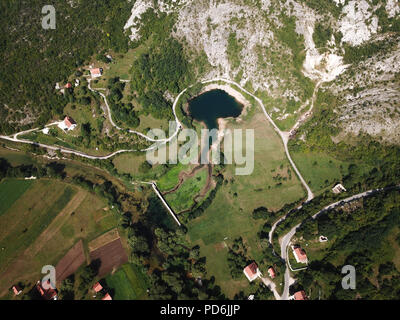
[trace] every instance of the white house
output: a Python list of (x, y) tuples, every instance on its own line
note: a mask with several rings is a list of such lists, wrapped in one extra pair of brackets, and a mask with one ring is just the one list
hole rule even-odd
[(332, 189), (333, 193), (338, 194), (344, 192), (346, 192), (347, 191), (342, 184), (338, 184)]

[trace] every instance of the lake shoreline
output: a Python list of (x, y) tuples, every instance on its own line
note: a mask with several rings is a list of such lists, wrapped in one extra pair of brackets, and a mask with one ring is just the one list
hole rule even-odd
[[(202, 90), (197, 94), (189, 99), (187, 103), (184, 106), (183, 110), (185, 111), (186, 115), (190, 115), (189, 108), (190, 101), (196, 98), (205, 93), (215, 90), (221, 90), (225, 92), (236, 100), (239, 104), (243, 106), (243, 109), (241, 113), (238, 117), (229, 117), (231, 118), (240, 121), (242, 117), (246, 115), (251, 106), (251, 103), (237, 90), (231, 87), (230, 85), (214, 83), (211, 83), (202, 88)], [(230, 119), (228, 118), (220, 118), (223, 119)]]
[(234, 119), (239, 119), (247, 114), (247, 112), (251, 105), (250, 103), (240, 92), (233, 88), (229, 85), (223, 84), (213, 83), (204, 87), (196, 97), (201, 95), (207, 92), (215, 90), (220, 90), (224, 91), (229, 95), (234, 98), (237, 102), (243, 106), (243, 109), (240, 115)]

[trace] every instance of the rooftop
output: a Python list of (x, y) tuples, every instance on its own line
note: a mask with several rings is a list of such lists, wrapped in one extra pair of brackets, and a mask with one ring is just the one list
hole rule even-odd
[(293, 249), (294, 253), (294, 256), (295, 254), (296, 260), (297, 260), (301, 262), (307, 262), (307, 256), (305, 252), (302, 248), (298, 247), (297, 247)]
[(254, 262), (249, 265), (243, 270), (246, 276), (249, 280), (249, 281), (253, 281), (258, 275), (258, 267), (256, 263)]
[(112, 300), (112, 298), (108, 293), (101, 299), (104, 300)]
[(303, 290), (296, 292), (294, 295), (294, 299), (297, 300), (307, 300), (307, 298), (306, 294), (304, 290)]
[(102, 285), (98, 282), (93, 286), (93, 289), (96, 293), (101, 291), (103, 289)]

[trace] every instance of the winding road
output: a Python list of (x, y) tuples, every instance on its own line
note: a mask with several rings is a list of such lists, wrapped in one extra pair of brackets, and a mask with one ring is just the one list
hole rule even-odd
[[(287, 157), (290, 163), (307, 192), (307, 202), (314, 198), (314, 195), (292, 159), (288, 147), (288, 143), (290, 132), (284, 132), (280, 130), (267, 112), (263, 102), (253, 94), (234, 81), (222, 78), (215, 78), (213, 79), (201, 81), (202, 84), (205, 84), (215, 82), (224, 82), (235, 86), (255, 99), (260, 106), (265, 116), (282, 140)], [(39, 130), (40, 129), (36, 128), (17, 133), (11, 136), (7, 136), (1, 135), (0, 138), (6, 140), (22, 143), (35, 145), (52, 150), (58, 150), (64, 153), (78, 156), (90, 159), (106, 160), (111, 158), (118, 154), (137, 151), (145, 152), (153, 149), (157, 147), (157, 145), (153, 145), (152, 147), (142, 150), (119, 150), (108, 155), (104, 156), (96, 156), (87, 154), (83, 152), (77, 151), (63, 147), (57, 147), (18, 138), (19, 134), (20, 135)], [(129, 130), (130, 133), (138, 135), (148, 141), (165, 144), (169, 142), (178, 135), (179, 131), (183, 127), (176, 114), (176, 107), (181, 97), (192, 85), (182, 91), (175, 99), (172, 108), (176, 124), (175, 132), (168, 138), (162, 139), (155, 139), (137, 131), (133, 130)], [(111, 110), (106, 95), (92, 88), (91, 83), (92, 79), (88, 79), (88, 86), (89, 90), (100, 95), (104, 100), (107, 111), (107, 115), (110, 122), (113, 126), (119, 130), (123, 130), (113, 122)], [(55, 122), (45, 126), (48, 127), (59, 123)], [(312, 110), (313, 102), (311, 108)]]
[[(345, 204), (380, 192), (385, 191), (392, 189), (399, 189), (400, 185), (381, 188), (373, 189), (357, 194), (328, 205), (323, 208), (311, 217), (314, 219), (318, 217), (321, 214), (336, 207), (341, 206)], [(287, 263), (288, 259), (287, 254), (288, 250), (291, 240), (302, 223), (300, 223), (295, 226), (284, 236), (280, 242), (281, 254), (281, 258)], [(291, 276), (288, 264), (286, 265), (285, 276), (285, 281), (284, 290), (280, 300), (289, 300), (289, 288), (296, 280)], [(272, 238), (272, 234), (270, 232), (270, 243)], [(279, 220), (280, 223), (286, 216)]]
[[(282, 140), (287, 158), (307, 192), (307, 202), (313, 199), (314, 195), (295, 164), (290, 154), (288, 147), (288, 143), (291, 132), (285, 132), (280, 130), (266, 110), (262, 100), (234, 81), (222, 78), (215, 78), (213, 79), (201, 81), (202, 85), (214, 82), (223, 82), (235, 86), (251, 97), (255, 99), (260, 106), (265, 116), (274, 129)], [(9, 136), (0, 135), (0, 139), (2, 139), (14, 142), (35, 145), (55, 151), (58, 150), (67, 154), (73, 154), (84, 158), (96, 160), (106, 160), (122, 153), (139, 151), (144, 152), (156, 148), (157, 144), (143, 150), (119, 150), (105, 156), (98, 156), (86, 154), (86, 153), (62, 147), (48, 145), (18, 138), (19, 136), (28, 133), (39, 130), (39, 128), (35, 128), (17, 133), (13, 135)], [(176, 114), (176, 107), (181, 97), (192, 85), (182, 91), (175, 99), (172, 108), (176, 124), (175, 132), (169, 138), (161, 139), (155, 139), (135, 130), (129, 130), (129, 133), (135, 134), (151, 142), (164, 144), (169, 142), (177, 136), (179, 132), (183, 127)], [(294, 281), (287, 267), (285, 274), (285, 289), (282, 296), (279, 295), (273, 282), (266, 278), (261, 279), (273, 292), (276, 299), (284, 299), (288, 298), (288, 288)], [(91, 79), (88, 79), (88, 86), (89, 90), (100, 95), (104, 100), (107, 111), (107, 116), (112, 126), (119, 130), (124, 130), (115, 124), (113, 120), (111, 110), (106, 95), (96, 90), (91, 87)], [(152, 185), (154, 190), (176, 222), (180, 225), (179, 221), (172, 210), (159, 192), (154, 182), (144, 182)], [(298, 226), (296, 226), (284, 237), (289, 242)], [(275, 223), (270, 233), (270, 239), (272, 239), (272, 234), (277, 224), (287, 217), (285, 216)], [(315, 96), (318, 86), (315, 89), (310, 110), (306, 113), (310, 114), (314, 104)], [(47, 127), (56, 125), (60, 122), (55, 122), (44, 126)], [(283, 250), (280, 254), (285, 261), (286, 256)], [(300, 120), (295, 124), (294, 129), (300, 125)]]
[[(133, 130), (129, 129), (129, 133), (135, 134), (151, 142), (159, 142), (166, 143), (171, 141), (178, 133), (182, 126), (176, 114), (176, 106), (179, 100), (183, 93), (185, 93), (187, 89), (185, 89), (178, 95), (174, 102), (172, 109), (175, 118), (176, 126), (175, 131), (169, 138), (163, 139), (155, 139), (148, 136), (140, 132)], [(121, 130), (125, 130), (113, 122), (111, 110), (105, 94), (101, 93), (102, 92), (97, 91), (91, 87), (91, 83), (92, 79), (88, 79), (88, 86), (89, 90), (100, 95), (103, 99), (105, 103), (105, 105), (107, 109), (107, 115), (110, 122), (116, 129)], [(125, 80), (122, 82), (129, 82), (129, 80)]]
[[(299, 127), (306, 119), (310, 115), (313, 108), (316, 94), (320, 83), (315, 88), (310, 109), (306, 112), (302, 118), (297, 121), (292, 130), (288, 132), (281, 131), (268, 113), (261, 99), (260, 99), (237, 83), (231, 80), (222, 78), (213, 78), (215, 79), (201, 81), (202, 85), (214, 82), (223, 82), (235, 86), (256, 100), (260, 106), (265, 116), (282, 140), (287, 158), (307, 192), (307, 199), (305, 203), (311, 201), (314, 197), (313, 193), (296, 166), (290, 154), (288, 147), (288, 143), (291, 132)], [(84, 158), (96, 160), (106, 160), (122, 153), (139, 151), (144, 152), (157, 147), (157, 144), (143, 150), (119, 150), (104, 156), (96, 156), (63, 147), (54, 146), (38, 143), (32, 141), (18, 138), (22, 135), (39, 130), (39, 128), (35, 128), (17, 133), (9, 136), (0, 135), (0, 139), (21, 143), (35, 145), (55, 151), (59, 150), (64, 153), (69, 154), (73, 154)], [(175, 99), (172, 108), (176, 124), (175, 132), (169, 137), (164, 139), (155, 139), (135, 130), (129, 130), (130, 133), (135, 134), (151, 142), (164, 144), (170, 142), (179, 132), (183, 127), (176, 114), (176, 107), (181, 97), (191, 86), (182, 91)], [(267, 278), (260, 278), (271, 290), (277, 300), (289, 300), (289, 288), (295, 281), (290, 272), (287, 263), (284, 277), (284, 290), (282, 295), (278, 294), (275, 284)], [(326, 211), (349, 202), (359, 199), (384, 190), (389, 188), (383, 188), (379, 189), (375, 189), (360, 193), (328, 205), (311, 217), (314, 219), (322, 213)], [(281, 257), (286, 263), (287, 261), (287, 251), (291, 241), (301, 223), (299, 223), (290, 230), (280, 241)], [(113, 120), (110, 108), (105, 94), (95, 90), (91, 86), (91, 80), (90, 78), (88, 87), (91, 91), (99, 94), (104, 100), (107, 111), (107, 115), (110, 122), (113, 126), (119, 130), (124, 130), (116, 125)], [(155, 192), (179, 226), (179, 221), (172, 210), (162, 197), (156, 186), (155, 182), (141, 182), (151, 185)], [(269, 234), (269, 240), (272, 245), (273, 234), (278, 224), (287, 218), (287, 214), (274, 223)], [(44, 127), (49, 127), (60, 124), (59, 122), (53, 122)], [(294, 210), (301, 209), (301, 205)]]

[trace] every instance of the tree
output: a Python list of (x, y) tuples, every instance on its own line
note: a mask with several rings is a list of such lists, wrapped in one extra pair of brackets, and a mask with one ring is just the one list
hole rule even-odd
[(139, 170), (140, 172), (146, 174), (144, 173), (148, 173), (152, 168), (152, 165), (147, 161), (145, 161), (140, 165)]

